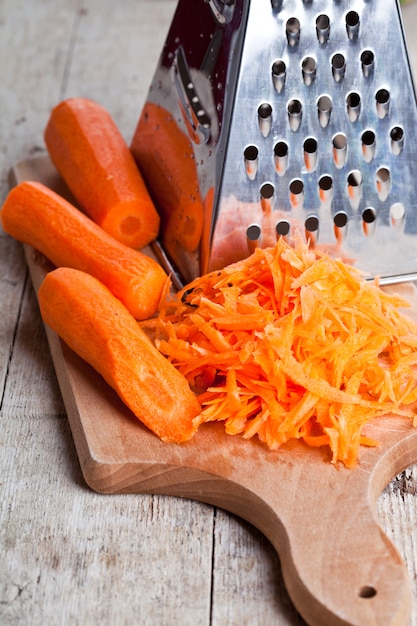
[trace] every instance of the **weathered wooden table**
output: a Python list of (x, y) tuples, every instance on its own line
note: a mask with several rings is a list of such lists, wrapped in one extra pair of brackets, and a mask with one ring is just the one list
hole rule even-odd
[[(285, 592), (279, 561), (269, 542), (253, 527), (222, 510), (187, 500), (161, 496), (125, 495), (105, 496), (92, 492), (83, 481), (21, 246), (0, 232), (0, 379), (1, 383), (0, 426), (1, 499), (0, 554), (0, 621), (1, 625), (75, 624), (205, 625), (258, 624), (262, 626), (303, 624)], [(86, 96), (101, 102), (114, 117), (127, 141), (131, 138), (176, 4), (175, 0), (19, 0), (0, 0), (0, 132), (1, 202), (8, 192), (8, 172), (15, 162), (44, 153), (43, 129), (52, 106), (68, 96)], [(390, 483), (380, 497), (378, 511), (382, 527), (393, 540), (407, 563), (416, 602), (411, 624), (417, 625), (417, 467), (410, 468)], [(417, 3), (403, 9), (413, 64), (417, 69)]]

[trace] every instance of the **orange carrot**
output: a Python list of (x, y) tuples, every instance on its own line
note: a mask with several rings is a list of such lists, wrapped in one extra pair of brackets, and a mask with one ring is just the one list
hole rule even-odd
[(300, 243), (291, 246), (280, 239), (274, 248), (258, 249), (246, 259), (196, 279), (162, 305), (158, 319), (152, 321), (157, 346), (187, 379), (202, 403), (201, 422), (219, 420), (225, 423), (226, 432), (249, 438), (256, 435), (273, 450), (291, 439), (303, 439), (308, 446), (329, 446), (333, 463), (340, 461), (349, 467), (356, 464), (360, 445), (378, 445), (363, 432), (370, 420), (379, 416), (394, 413), (410, 417), (417, 426), (415, 407), (417, 399), (417, 326), (400, 311), (408, 302), (382, 291), (376, 283), (366, 281), (358, 271), (339, 260), (331, 258)]
[(168, 277), (156, 261), (142, 253), (128, 247), (117, 241), (70, 203), (41, 183), (28, 181), (24, 181), (10, 191), (1, 210), (0, 215), (3, 227), (6, 232), (19, 241), (30, 245), (42, 253), (56, 266), (67, 266), (82, 270), (93, 275), (107, 286), (127, 307), (136, 319), (146, 319), (157, 311), (161, 297), (166, 287)]
[(128, 147), (115, 123), (108, 112), (99, 104), (84, 98), (70, 98), (58, 104), (52, 111), (44, 133), (44, 137), (50, 158), (84, 212), (107, 232), (119, 241), (131, 247), (140, 249), (149, 243), (157, 236), (159, 228), (159, 217), (140, 173)]
[(39, 305), (43, 320), (69, 347), (101, 374), (106, 381), (117, 393), (122, 400), (145, 425), (164, 441), (180, 443), (191, 438), (196, 429), (195, 419), (200, 410), (199, 403), (184, 377), (156, 349), (123, 304), (98, 280), (86, 273), (70, 268), (59, 268), (47, 274), (38, 291)]
[(195, 160), (190, 141), (177, 125), (171, 113), (160, 106), (150, 102), (145, 105), (131, 144), (131, 150), (160, 210), (162, 219), (161, 236), (165, 249), (169, 254), (178, 245), (189, 251), (195, 251), (200, 241), (203, 228), (204, 213), (202, 200), (200, 194)]

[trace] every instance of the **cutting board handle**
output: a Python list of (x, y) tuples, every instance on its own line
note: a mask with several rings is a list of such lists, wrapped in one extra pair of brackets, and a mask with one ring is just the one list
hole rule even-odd
[(407, 569), (397, 550), (378, 525), (366, 499), (352, 498), (350, 493), (332, 493), (329, 488), (326, 511), (320, 511), (320, 507), (311, 507), (308, 500), (301, 501), (298, 507), (294, 506), (291, 515), (284, 527), (286, 538), (282, 539), (282, 531), (278, 530), (282, 520), (277, 521), (276, 527), (277, 531), (268, 534), (280, 555), (286, 587), (297, 608), (311, 626), (334, 626), (409, 625), (411, 610), (411, 593)]
[(224, 474), (224, 480), (210, 478), (196, 490), (188, 476), (188, 486), (183, 485), (177, 494), (191, 496), (220, 506), (246, 519), (266, 535), (279, 554), (287, 590), (299, 612), (311, 626), (409, 626), (411, 613), (411, 591), (408, 572), (400, 554), (378, 524), (376, 512), (377, 502), (383, 488), (397, 474), (416, 460), (417, 433), (400, 419), (392, 416), (389, 431), (385, 420), (376, 426), (373, 434), (378, 438), (378, 428), (388, 439), (387, 446), (365, 450), (358, 468), (350, 469), (330, 464), (326, 454), (294, 444), (293, 449), (280, 456), (279, 465), (273, 466), (273, 460), (265, 462), (268, 456), (232, 459), (230, 466), (218, 466), (218, 472)]

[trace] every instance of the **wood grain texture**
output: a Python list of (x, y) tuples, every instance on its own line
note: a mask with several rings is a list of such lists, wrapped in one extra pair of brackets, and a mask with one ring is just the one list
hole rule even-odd
[[(329, 452), (308, 448), (299, 442), (292, 442), (273, 453), (255, 441), (245, 442), (238, 437), (226, 437), (221, 424), (204, 425), (191, 441), (178, 445), (164, 443), (140, 424), (95, 371), (75, 355), (50, 329), (46, 327), (51, 352), (85, 481), (94, 490), (103, 493), (141, 493), (162, 494), (192, 499), (218, 506), (239, 516), (258, 528), (270, 541), (279, 555), (287, 588), (300, 614), (312, 626), (367, 624), (409, 624), (411, 612), (411, 593), (406, 567), (394, 546), (382, 532), (375, 519), (375, 505), (386, 483), (417, 460), (417, 431), (408, 420), (394, 416), (379, 419), (367, 429), (369, 435), (382, 443), (379, 448), (362, 448), (359, 468), (351, 470), (329, 464)], [(15, 180), (39, 180), (53, 186), (56, 177), (48, 158), (20, 162), (14, 169)], [(26, 257), (35, 291), (51, 266), (45, 258), (30, 247), (25, 246)], [(417, 313), (417, 291), (410, 283), (389, 288), (410, 299), (415, 317)]]
[[(1, 376), (0, 437), (0, 623), (5, 626), (82, 625), (198, 625), (253, 624), (289, 626), (303, 623), (288, 598), (275, 552), (267, 540), (253, 527), (239, 519), (198, 502), (164, 496), (134, 495), (101, 496), (86, 488), (63, 405), (21, 246), (0, 232), (0, 368)], [(87, 0), (1, 0), (0, 5), (0, 103), (0, 200), (4, 199), (9, 188), (8, 177), (10, 169), (19, 160), (45, 153), (42, 134), (50, 109), (63, 97), (83, 94), (98, 100), (111, 111), (127, 140), (132, 135), (175, 5), (175, 0)]]
[[(6, 625), (71, 624), (173, 624), (291, 626), (305, 623), (292, 605), (285, 590), (278, 559), (270, 542), (252, 525), (215, 507), (169, 496), (126, 494), (103, 496), (86, 488), (62, 403), (33, 291), (27, 276), (22, 247), (0, 233), (0, 380), (1, 386), (0, 433), (1, 502), (0, 517), (0, 622)], [(176, 0), (89, 0), (84, 2), (69, 0), (2, 0), (0, 7), (0, 57), (2, 73), (0, 88), (0, 197), (6, 197), (8, 171), (16, 162), (44, 152), (42, 132), (50, 108), (62, 97), (85, 94), (98, 100), (112, 112), (127, 139), (131, 136)], [(415, 465), (390, 483), (378, 500), (378, 516), (386, 532), (394, 540), (406, 562), (414, 595), (416, 591), (416, 469)], [(406, 8), (406, 28), (412, 36), (417, 25), (417, 3)], [(410, 625), (417, 625), (417, 606), (413, 610)], [(411, 49), (417, 51), (415, 37), (410, 37)]]

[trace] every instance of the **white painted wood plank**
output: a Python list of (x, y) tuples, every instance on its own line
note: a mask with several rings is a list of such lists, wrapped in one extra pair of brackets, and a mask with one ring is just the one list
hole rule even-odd
[[(210, 591), (210, 561), (205, 558), (211, 547), (206, 518), (197, 511), (194, 502), (169, 498), (124, 496), (108, 497), (93, 493), (83, 484), (66, 421), (51, 417), (19, 419), (11, 426), (14, 415), (5, 413), (9, 423), (3, 433), (3, 449), (7, 454), (6, 472), (9, 478), (3, 487), (2, 510), (0, 589), (1, 596), (0, 619), (1, 625), (82, 624), (169, 624), (208, 625), (208, 604), (206, 599)], [(184, 572), (183, 563), (194, 566), (192, 571)]]
[(5, 409), (13, 416), (12, 420), (24, 420), (31, 417), (66, 416), (61, 396), (59, 391), (51, 357), (48, 350), (45, 350), (46, 336), (38, 311), (37, 302), (29, 279), (25, 285), (21, 305), (21, 309), (13, 348), (13, 352), (9, 366), (5, 394)]
[[(2, 276), (1, 321), (1, 348), (3, 378), (7, 377), (1, 412), (1, 550), (0, 620), (1, 624), (131, 624), (139, 618), (143, 624), (209, 624), (212, 532), (212, 509), (196, 503), (169, 498), (146, 496), (102, 497), (85, 487), (63, 409), (34, 295), (29, 284), (24, 290), (26, 273), (20, 246), (2, 234), (0, 260), (7, 271)], [(0, 121), (2, 200), (7, 192), (7, 172), (14, 162), (44, 150), (43, 131), (50, 108), (58, 102), (81, 17), (91, 10), (71, 1), (45, 2), (4, 2), (0, 5), (2, 77), (1, 91), (2, 113)], [(83, 52), (97, 64), (99, 60), (93, 54), (96, 42), (92, 37), (89, 49), (88, 30)], [(117, 13), (125, 16), (127, 33), (131, 32), (126, 7), (117, 5)], [(108, 93), (108, 83), (106, 78), (95, 92)], [(91, 12), (99, 16), (102, 2), (95, 2)], [(104, 33), (109, 30), (110, 16), (100, 24)], [(118, 102), (117, 94), (112, 92), (113, 101)]]
[(378, 502), (378, 518), (382, 527), (396, 546), (403, 557), (408, 570), (413, 596), (412, 626), (417, 625), (417, 504), (417, 467), (413, 466), (394, 479), (385, 489)]
[(297, 614), (285, 588), (278, 556), (269, 541), (255, 528), (240, 519), (221, 510), (217, 510), (215, 522), (213, 582), (213, 624), (220, 626), (227, 624), (238, 624), (244, 626), (262, 625), (301, 626), (306, 622)]
[(119, 3), (115, 3), (111, 0), (89, 0), (84, 3), (74, 35), (74, 49), (70, 71), (62, 97), (83, 96), (99, 101), (110, 113), (116, 121), (126, 141), (130, 144), (157, 63), (164, 44), (176, 5), (176, 0), (123, 0)]
[[(411, 586), (413, 594), (413, 608), (411, 626), (417, 626), (417, 480), (417, 466), (413, 466), (394, 479), (383, 492), (379, 500), (377, 509), (379, 522), (386, 533), (396, 546), (404, 559), (409, 573)], [(415, 84), (417, 84), (417, 2), (413, 1), (402, 7), (403, 20), (411, 67), (413, 73)]]
[[(65, 36), (72, 22), (74, 10), (70, 2), (59, 0), (27, 2), (8, 0), (1, 0), (0, 5), (0, 202), (4, 201), (8, 188), (8, 173), (14, 162), (43, 150), (42, 127), (44, 116), (59, 92), (59, 83), (65, 63)], [(0, 385), (2, 390), (13, 344), (14, 330), (18, 318), (24, 283), (27, 273), (21, 246), (5, 236), (0, 227), (0, 286), (1, 290), (0, 311)], [(54, 15), (55, 28), (51, 29), (48, 24)]]
[(145, 624), (208, 624), (210, 602), (212, 535), (212, 508), (194, 502), (154, 496), (99, 496), (85, 486), (63, 408), (33, 291), (29, 283), (23, 300), (20, 320), (9, 371), (1, 414), (2, 482), (2, 502), (0, 532), (0, 624), (70, 624), (74, 623), (129, 624), (140, 614)]
[(19, 0), (3, 0), (0, 4), (0, 32), (1, 112), (0, 119), (1, 141), (0, 162), (1, 170), (2, 198), (6, 191), (7, 173), (16, 159), (25, 158), (44, 150), (43, 131), (46, 116), (50, 108), (58, 100), (70, 40), (74, 14), (77, 4), (66, 0), (34, 0), (30, 2)]

